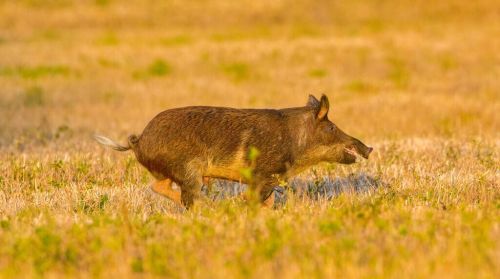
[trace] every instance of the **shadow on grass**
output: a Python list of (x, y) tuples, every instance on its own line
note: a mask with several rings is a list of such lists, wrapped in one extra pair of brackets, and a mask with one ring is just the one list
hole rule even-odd
[[(306, 197), (315, 200), (325, 199), (329, 200), (343, 193), (363, 193), (377, 188), (382, 184), (379, 180), (365, 173), (353, 173), (346, 177), (333, 177), (325, 176), (320, 179), (316, 179), (296, 178), (292, 179), (286, 187), (276, 186), (274, 190), (276, 200), (275, 205), (284, 204), (287, 199), (287, 194), (289, 191), (299, 196)], [(212, 200), (219, 200), (240, 195), (246, 189), (248, 185), (224, 180), (213, 180), (211, 183), (211, 190), (205, 184), (201, 191)]]

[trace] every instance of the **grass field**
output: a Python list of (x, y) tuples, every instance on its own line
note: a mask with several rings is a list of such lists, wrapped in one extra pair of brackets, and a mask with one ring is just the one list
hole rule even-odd
[[(80, 277), (263, 278), (402, 278), (500, 278), (500, 4), (496, 1), (189, 1), (140, 1), (0, 0), (0, 277)], [(91, 137), (96, 131), (123, 142), (129, 134), (140, 133), (150, 119), (164, 109), (189, 105), (209, 105), (262, 108), (276, 108), (304, 105), (308, 94), (326, 93), (331, 99), (330, 118), (342, 129), (376, 149), (370, 159), (351, 166), (321, 165), (299, 176), (301, 183), (308, 185), (309, 196), (287, 190), (285, 203), (274, 210), (257, 207), (236, 198), (215, 199), (204, 198), (188, 213), (147, 190), (152, 178), (136, 161), (131, 153), (116, 153), (98, 146)], [(315, 194), (335, 179), (355, 181), (368, 176), (374, 183), (362, 191), (347, 186), (329, 199)]]

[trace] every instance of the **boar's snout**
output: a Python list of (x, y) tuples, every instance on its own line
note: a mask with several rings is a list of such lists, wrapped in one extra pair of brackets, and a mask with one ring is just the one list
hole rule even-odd
[(353, 145), (357, 153), (361, 155), (363, 158), (368, 159), (370, 154), (373, 150), (373, 148), (367, 146), (359, 140), (355, 139), (354, 140)]

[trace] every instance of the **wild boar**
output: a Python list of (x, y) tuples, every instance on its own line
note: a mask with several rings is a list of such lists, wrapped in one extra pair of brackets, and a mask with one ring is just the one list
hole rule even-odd
[[(278, 109), (241, 109), (221, 107), (197, 106), (170, 109), (162, 112), (152, 119), (141, 134), (129, 136), (127, 145), (123, 146), (103, 136), (96, 135), (95, 139), (100, 143), (119, 151), (133, 150), (138, 161), (158, 180), (151, 187), (153, 191), (189, 208), (200, 193), (204, 178), (218, 178), (249, 183), (252, 190), (257, 193), (263, 203), (273, 199), (273, 188), (277, 183), (277, 179), (284, 180), (320, 162), (335, 162), (343, 164), (355, 163), (357, 154), (367, 159), (373, 149), (368, 147), (359, 140), (346, 134), (328, 119), (329, 99), (323, 94), (319, 100), (310, 94), (307, 104), (301, 107)], [(241, 170), (251, 165), (247, 154), (252, 147), (261, 153), (253, 162), (252, 181), (242, 175)], [(174, 181), (182, 191), (174, 191), (171, 186)]]

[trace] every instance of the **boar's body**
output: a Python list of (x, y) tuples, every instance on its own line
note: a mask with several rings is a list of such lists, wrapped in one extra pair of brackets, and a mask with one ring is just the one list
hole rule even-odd
[(250, 147), (254, 147), (259, 150), (261, 155), (257, 157), (255, 174), (262, 177), (268, 177), (274, 174), (285, 174), (288, 168), (294, 161), (293, 139), (297, 130), (294, 119), (307, 112), (302, 108), (285, 110), (238, 109), (217, 107), (186, 107), (164, 111), (156, 116), (147, 126), (132, 148), (139, 162), (144, 166), (158, 179), (163, 179), (167, 177), (181, 184), (194, 177), (200, 180), (202, 176), (239, 181), (243, 180), (240, 174), (241, 169), (248, 166), (248, 152)]
[[(372, 150), (357, 139), (346, 134), (327, 119), (329, 104), (327, 97), (323, 95), (320, 101), (311, 95), (306, 106), (276, 110), (270, 109), (241, 109), (199, 106), (172, 109), (164, 111), (151, 120), (140, 136), (130, 136), (128, 146), (122, 146), (103, 136), (96, 136), (97, 141), (118, 151), (133, 150), (139, 162), (159, 181), (152, 186), (153, 190), (189, 207), (200, 191), (204, 177), (220, 178), (248, 183), (259, 193), (262, 202), (269, 197), (278, 178), (285, 179), (311, 166), (324, 161), (348, 164), (356, 162), (356, 153), (367, 158)], [(246, 181), (239, 172), (244, 168), (249, 166), (248, 155), (250, 147), (256, 148), (260, 153), (253, 165), (252, 181)], [(176, 182), (182, 190), (180, 195), (169, 187), (172, 181)]]

